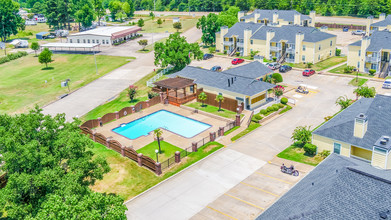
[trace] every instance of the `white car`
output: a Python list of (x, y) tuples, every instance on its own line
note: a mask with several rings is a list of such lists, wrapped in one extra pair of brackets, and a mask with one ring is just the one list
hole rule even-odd
[(391, 89), (391, 79), (386, 79), (388, 80), (385, 80), (382, 86), (382, 88), (387, 89)]

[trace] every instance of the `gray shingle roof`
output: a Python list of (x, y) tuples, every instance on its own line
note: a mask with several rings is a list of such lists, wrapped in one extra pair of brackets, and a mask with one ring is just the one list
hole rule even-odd
[(241, 19), (249, 19), (254, 18), (255, 13), (259, 13), (260, 14), (260, 18), (259, 16), (258, 20), (265, 19), (272, 21), (274, 12), (277, 12), (279, 16), (278, 15), (279, 19), (282, 19), (286, 21), (290, 21), (293, 22), (294, 20), (294, 15), (295, 13), (299, 13), (301, 16), (301, 20), (309, 20), (310, 18), (309, 16), (301, 14), (295, 10), (265, 10), (256, 9), (254, 12), (248, 15), (241, 17)]
[(377, 52), (381, 50), (382, 49), (391, 49), (391, 32), (387, 30), (382, 30), (384, 31), (374, 31), (370, 37), (370, 45), (368, 46), (367, 51)]
[[(391, 136), (391, 125), (389, 120), (391, 117), (391, 96), (377, 95), (375, 98), (361, 98), (346, 109), (321, 126), (315, 131), (312, 133), (319, 135), (341, 141), (364, 148), (372, 150), (373, 146), (382, 135)], [(361, 113), (363, 113), (367, 116), (368, 122), (367, 130), (363, 138), (354, 137), (354, 125), (355, 117)]]
[[(346, 157), (335, 154), (332, 154), (327, 158), (276, 202), (259, 216), (256, 220), (271, 219), (275, 220), (284, 219), (311, 219), (315, 220), (322, 219), (379, 219), (379, 213), (389, 210), (391, 210), (391, 170), (382, 170), (372, 167), (367, 163), (351, 158)], [(387, 219), (391, 219), (391, 214), (389, 214)]]
[(251, 22), (245, 23), (247, 22), (238, 22), (235, 24), (230, 28), (229, 29), (226, 35), (223, 36), (229, 38), (233, 36), (234, 35), (238, 36), (238, 38), (243, 39), (244, 37), (244, 30), (247, 29), (251, 29), (253, 34), (255, 32), (264, 25), (256, 23)]
[(391, 25), (391, 15), (388, 15), (385, 19), (385, 20), (373, 23), (373, 24), (370, 25), (373, 27), (386, 27), (387, 25)]
[(350, 46), (361, 46), (361, 42), (363, 41), (359, 40), (351, 44), (348, 45)]
[(334, 37), (336, 37), (336, 35), (335, 35), (320, 31), (317, 29), (313, 27), (306, 27), (294, 25), (285, 25), (287, 26), (278, 27), (262, 26), (257, 32), (252, 35), (251, 39), (252, 39), (266, 40), (266, 32), (271, 29), (275, 32), (275, 35), (271, 41), (274, 42), (278, 42), (282, 40), (287, 40), (289, 44), (290, 43), (295, 43), (295, 41), (296, 33), (300, 32), (304, 34), (304, 42), (317, 42)]
[[(195, 83), (220, 89), (230, 91), (249, 96), (265, 91), (274, 87), (275, 85), (269, 83), (256, 80), (252, 78), (229, 74), (222, 72), (214, 72), (209, 70), (203, 69), (197, 67), (187, 66), (182, 70), (176, 73), (170, 75), (170, 77), (174, 77), (178, 76), (190, 79), (193, 79)], [(230, 79), (234, 78), (234, 83), (228, 86), (228, 80), (232, 80)]]
[(244, 77), (252, 79), (255, 79), (265, 75), (273, 72), (272, 70), (267, 67), (263, 64), (259, 62), (253, 62), (237, 67), (223, 71), (225, 74), (229, 74), (231, 75)]

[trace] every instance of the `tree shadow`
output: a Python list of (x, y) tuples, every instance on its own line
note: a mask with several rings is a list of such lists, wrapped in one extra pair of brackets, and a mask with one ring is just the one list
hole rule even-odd
[(132, 100), (128, 102), (130, 103), (135, 103), (139, 102), (139, 98), (135, 98)]
[(51, 70), (55, 68), (53, 67), (45, 67), (40, 70)]

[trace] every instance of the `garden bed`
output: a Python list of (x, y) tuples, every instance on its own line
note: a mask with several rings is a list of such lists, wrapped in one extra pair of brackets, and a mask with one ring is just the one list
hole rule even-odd
[(251, 122), (249, 126), (244, 130), (238, 134), (231, 138), (231, 141), (235, 141), (240, 138), (244, 136), (262, 125), (258, 124), (260, 123)]
[(302, 163), (314, 166), (318, 165), (324, 158), (318, 154), (314, 156), (310, 155), (309, 155), (305, 152), (303, 148), (297, 147), (293, 145), (290, 146), (278, 154), (277, 157), (285, 159)]
[[(311, 69), (318, 71), (324, 70), (330, 68), (339, 64), (347, 61), (347, 57), (345, 56), (333, 56), (335, 57), (331, 57), (325, 60), (324, 60), (312, 65)], [(289, 65), (296, 68), (305, 69), (307, 68), (306, 64), (300, 63), (297, 64), (291, 63), (287, 65)]]
[[(193, 102), (185, 105), (186, 106), (193, 108), (210, 113), (216, 115), (227, 118), (231, 119), (235, 119), (237, 113), (235, 112), (224, 109), (221, 109), (221, 111), (219, 111), (219, 108), (211, 105), (204, 104), (204, 106), (202, 106), (202, 103), (197, 102)], [(244, 114), (241, 114), (241, 118), (243, 115)]]
[(339, 74), (343, 74), (347, 75), (356, 76), (358, 75), (359, 76), (372, 78), (373, 76), (370, 75), (366, 73), (362, 73), (358, 72), (360, 73), (355, 72), (349, 73), (345, 73), (344, 71), (347, 66), (346, 64), (340, 66), (330, 70), (329, 72), (332, 73)]

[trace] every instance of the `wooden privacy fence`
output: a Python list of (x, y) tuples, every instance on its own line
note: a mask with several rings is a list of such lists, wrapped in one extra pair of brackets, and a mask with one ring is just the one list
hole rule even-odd
[[(238, 112), (237, 111), (238, 106), (239, 108), (243, 109), (243, 103), (239, 106), (237, 100), (225, 97), (222, 103), (221, 104), (221, 108), (229, 110), (234, 112)], [(202, 91), (204, 90), (202, 88), (197, 90), (197, 100), (198, 102), (202, 102), (202, 101), (198, 99), (199, 95), (199, 94), (203, 92), (207, 95), (207, 99), (204, 102), (206, 104), (214, 106), (219, 107), (219, 102), (216, 101), (216, 94), (214, 94)]]
[(341, 28), (341, 29), (345, 27), (350, 28), (348, 29), (362, 30), (366, 30), (366, 26), (364, 25), (360, 25), (344, 24), (340, 24), (332, 23), (334, 24), (327, 23), (323, 23), (317, 22), (316, 24), (315, 22), (315, 27), (319, 27), (326, 26), (329, 28)]
[(89, 120), (85, 122), (80, 126), (82, 127), (86, 127), (91, 129), (100, 126), (104, 126), (102, 125), (117, 119), (118, 119), (130, 114), (141, 111), (141, 110), (157, 104), (161, 102), (161, 98), (160, 96), (156, 96), (149, 100), (140, 102), (133, 106), (127, 107), (125, 107), (119, 111), (112, 113), (108, 113), (101, 117), (97, 119)]

